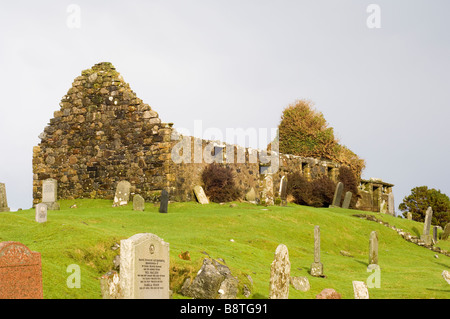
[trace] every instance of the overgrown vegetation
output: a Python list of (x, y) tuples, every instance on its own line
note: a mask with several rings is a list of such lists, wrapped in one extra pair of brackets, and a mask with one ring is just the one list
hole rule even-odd
[(352, 196), (349, 208), (354, 208), (356, 207), (356, 203), (358, 199), (360, 196), (358, 192), (358, 187), (359, 183), (354, 173), (349, 167), (345, 166), (341, 166), (339, 169), (339, 173), (338, 180), (339, 181), (343, 183), (343, 197), (348, 190), (352, 193)]
[(238, 189), (235, 184), (233, 173), (231, 168), (220, 165), (216, 163), (212, 163), (206, 167), (202, 173), (202, 178), (205, 188), (204, 190), (210, 201), (218, 203), (223, 202), (229, 202), (237, 199), (240, 197), (240, 193)]
[(288, 184), (287, 188), (288, 194), (293, 195), (295, 204), (317, 207), (328, 207), (332, 202), (336, 184), (332, 180), (325, 176), (309, 181), (299, 173), (297, 172), (288, 176)]
[(344, 145), (339, 144), (337, 139), (335, 138), (333, 128), (329, 126), (322, 113), (314, 109), (314, 104), (308, 100), (299, 100), (285, 108), (282, 114), (281, 121), (278, 127), (279, 131), (279, 152), (284, 153), (307, 157), (321, 158), (338, 162), (349, 167), (354, 173), (357, 179), (360, 178), (362, 171), (365, 167), (365, 161), (358, 156)]
[(425, 214), (428, 207), (431, 207), (433, 211), (432, 220), (432, 225), (439, 225), (443, 227), (450, 222), (450, 200), (448, 196), (440, 191), (433, 188), (430, 189), (426, 186), (421, 186), (411, 189), (411, 194), (405, 197), (399, 207), (405, 217), (407, 216), (407, 212), (411, 212), (413, 220), (421, 222), (424, 222), (425, 218)]

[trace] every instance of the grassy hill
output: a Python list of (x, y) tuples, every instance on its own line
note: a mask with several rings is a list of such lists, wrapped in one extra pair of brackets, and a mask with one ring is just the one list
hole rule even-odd
[[(236, 207), (216, 204), (202, 205), (193, 202), (169, 204), (169, 214), (160, 214), (156, 205), (147, 202), (145, 212), (132, 211), (132, 205), (113, 208), (111, 200), (78, 200), (60, 201), (61, 211), (48, 211), (48, 222), (40, 224), (34, 221), (34, 209), (4, 213), (0, 213), (0, 241), (20, 241), (32, 250), (41, 252), (43, 277), (44, 298), (101, 298), (99, 277), (112, 268), (112, 259), (121, 251), (111, 249), (114, 244), (137, 233), (148, 232), (156, 234), (170, 244), (171, 288), (174, 292), (173, 298), (184, 298), (177, 293), (186, 276), (196, 274), (207, 252), (212, 258), (223, 258), (241, 284), (251, 287), (252, 294), (249, 298), (268, 298), (270, 267), (276, 248), (281, 242), (288, 247), (291, 266), (291, 276), (307, 276), (312, 287), (309, 292), (300, 292), (290, 287), (290, 298), (314, 298), (323, 288), (333, 288), (345, 298), (353, 298), (352, 280), (366, 281), (371, 273), (367, 273), (369, 237), (370, 231), (377, 230), (379, 239), (379, 264), (381, 268), (381, 287), (369, 289), (370, 298), (450, 298), (450, 286), (441, 276), (442, 271), (450, 269), (450, 258), (406, 241), (393, 230), (377, 223), (352, 216), (354, 214), (367, 212), (334, 208), (315, 208), (290, 204), (286, 207), (265, 207), (244, 203), (236, 203)], [(314, 225), (321, 225), (321, 260), (326, 278), (317, 278), (309, 275), (309, 268), (314, 258)], [(422, 233), (423, 224), (382, 214), (373, 215), (412, 234)], [(68, 276), (67, 265), (76, 264), (81, 267), (81, 288), (67, 288), (66, 281)], [(191, 261), (179, 259), (178, 255), (185, 251), (190, 251)], [(437, 243), (443, 249), (450, 250), (450, 241)], [(341, 251), (349, 252), (352, 257), (342, 256)], [(242, 289), (238, 297), (243, 298)], [(75, 203), (78, 208), (70, 208)], [(247, 275), (251, 276), (252, 285)]]

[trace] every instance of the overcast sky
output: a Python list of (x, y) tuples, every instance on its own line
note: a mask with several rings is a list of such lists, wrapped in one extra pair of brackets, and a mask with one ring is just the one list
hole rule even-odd
[[(367, 161), (363, 178), (377, 177), (393, 184), (396, 207), (414, 186), (428, 185), (450, 195), (449, 147), (450, 119), (450, 0), (418, 1), (308, 0), (276, 1), (246, 0), (126, 1), (3, 1), (0, 5), (0, 181), (6, 184), (9, 207), (13, 210), (30, 208), (32, 204), (32, 148), (40, 142), (38, 136), (59, 108), (59, 103), (81, 71), (103, 61), (111, 62), (140, 98), (158, 112), (162, 121), (174, 123), (174, 127), (194, 130), (194, 120), (202, 120), (203, 129), (211, 127), (221, 129), (224, 135), (226, 128), (277, 128), (282, 110), (297, 99), (310, 99), (323, 114), (341, 142)], [(381, 12), (367, 11), (370, 4), (377, 4)], [(379, 28), (368, 28), (379, 21)]]

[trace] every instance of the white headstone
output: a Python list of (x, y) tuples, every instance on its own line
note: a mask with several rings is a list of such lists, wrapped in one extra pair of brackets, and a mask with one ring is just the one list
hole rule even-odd
[(120, 288), (124, 299), (169, 299), (170, 295), (169, 284), (169, 268), (170, 264), (169, 253), (169, 244), (156, 235), (149, 233), (140, 233), (121, 241), (120, 264)]
[(127, 181), (120, 181), (117, 186), (113, 204), (114, 207), (118, 206), (127, 205), (130, 197), (130, 192), (131, 184)]
[(57, 201), (57, 181), (54, 179), (49, 179), (43, 180), (42, 187), (42, 202), (45, 203), (52, 203)]
[(47, 221), (47, 210), (48, 208), (46, 204), (44, 203), (40, 203), (36, 205), (35, 210), (35, 218), (36, 222), (42, 223)]

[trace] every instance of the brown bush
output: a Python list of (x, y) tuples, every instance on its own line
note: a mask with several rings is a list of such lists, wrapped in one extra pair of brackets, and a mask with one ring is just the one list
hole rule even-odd
[(354, 172), (349, 167), (345, 166), (340, 166), (339, 171), (338, 181), (342, 182), (344, 187), (343, 188), (343, 194), (345, 195), (346, 192), (349, 191), (352, 193), (352, 196), (350, 204), (350, 208), (355, 208), (358, 197), (360, 196), (358, 192), (358, 187), (359, 183), (357, 178), (355, 176)]
[(216, 163), (212, 163), (206, 167), (202, 173), (202, 178), (205, 188), (205, 192), (211, 201), (219, 203), (222, 202), (229, 202), (237, 199), (240, 197), (240, 193), (234, 182), (233, 173), (231, 168), (220, 165)]
[(325, 176), (321, 177), (310, 182), (299, 173), (294, 173), (288, 176), (288, 188), (287, 186), (288, 193), (294, 197), (294, 203), (302, 205), (317, 207), (328, 207), (332, 202), (335, 188), (335, 184), (332, 180)]

